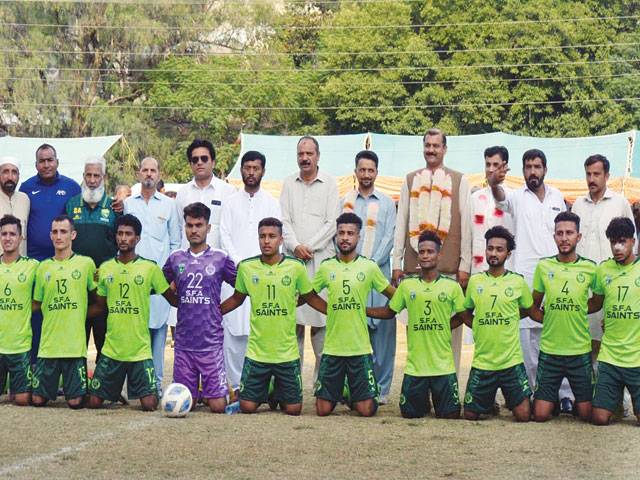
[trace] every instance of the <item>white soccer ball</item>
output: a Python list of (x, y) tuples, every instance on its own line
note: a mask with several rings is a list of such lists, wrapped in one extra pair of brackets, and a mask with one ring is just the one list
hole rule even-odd
[(188, 414), (192, 407), (193, 401), (191, 393), (187, 387), (179, 383), (171, 383), (164, 392), (161, 402), (161, 409), (165, 416), (173, 418), (177, 418), (184, 417)]

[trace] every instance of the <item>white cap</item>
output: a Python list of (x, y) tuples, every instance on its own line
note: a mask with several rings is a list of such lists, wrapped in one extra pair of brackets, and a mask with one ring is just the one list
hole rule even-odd
[(11, 164), (17, 167), (17, 168), (20, 172), (21, 166), (21, 162), (17, 158), (10, 156), (2, 156), (4, 157), (0, 157), (0, 166), (4, 165), (5, 164)]
[(106, 172), (106, 163), (104, 158), (100, 156), (89, 156), (85, 158), (84, 166), (85, 165), (100, 165), (102, 170), (102, 173), (105, 174)]

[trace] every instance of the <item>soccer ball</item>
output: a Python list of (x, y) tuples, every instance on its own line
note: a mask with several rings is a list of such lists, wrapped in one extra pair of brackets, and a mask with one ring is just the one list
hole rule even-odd
[(166, 389), (162, 397), (161, 408), (165, 416), (173, 418), (178, 418), (186, 416), (189, 412), (193, 404), (192, 395), (187, 387), (179, 383), (173, 383)]

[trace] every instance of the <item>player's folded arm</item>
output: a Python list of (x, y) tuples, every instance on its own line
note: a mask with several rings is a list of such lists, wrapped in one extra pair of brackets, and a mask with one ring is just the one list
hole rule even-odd
[(179, 299), (175, 291), (170, 287), (168, 287), (163, 293), (162, 291), (162, 295), (167, 301), (170, 305), (177, 308), (179, 305)]
[(532, 295), (533, 299), (533, 305), (528, 309), (521, 309), (521, 318), (529, 317), (533, 320), (539, 323), (543, 323), (544, 313), (543, 309), (542, 304), (544, 297), (544, 293), (533, 289)]
[(94, 290), (94, 293), (93, 297), (89, 297), (90, 304), (87, 310), (87, 318), (93, 318), (98, 317), (102, 315), (107, 311), (106, 302), (106, 297), (96, 294)]
[(394, 318), (397, 312), (391, 309), (387, 303), (387, 305), (378, 307), (366, 307), (366, 316), (379, 319), (390, 319)]
[(232, 295), (224, 301), (222, 303), (220, 306), (220, 311), (223, 316), (230, 312), (239, 307), (245, 300), (247, 296), (246, 294), (240, 292), (236, 289)]
[(305, 294), (300, 294), (298, 301), (298, 306), (302, 305), (306, 303), (319, 312), (326, 315), (327, 311), (327, 305), (326, 301), (317, 294), (314, 289)]
[(604, 296), (602, 295), (596, 294), (594, 293), (590, 299), (588, 301), (588, 311), (587, 313), (589, 314), (597, 312), (602, 309), (604, 300)]

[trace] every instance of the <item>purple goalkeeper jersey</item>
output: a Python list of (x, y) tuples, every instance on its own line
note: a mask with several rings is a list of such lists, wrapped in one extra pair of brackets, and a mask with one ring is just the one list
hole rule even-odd
[(222, 316), (220, 312), (220, 296), (222, 281), (226, 282), (233, 286), (236, 278), (236, 268), (234, 263), (224, 251), (210, 247), (199, 255), (192, 254), (188, 249), (175, 251), (169, 257), (163, 267), (163, 271), (168, 282), (175, 282), (179, 299), (175, 344), (175, 349), (187, 351), (200, 352), (215, 350), (221, 348), (223, 343), (223, 335)]

